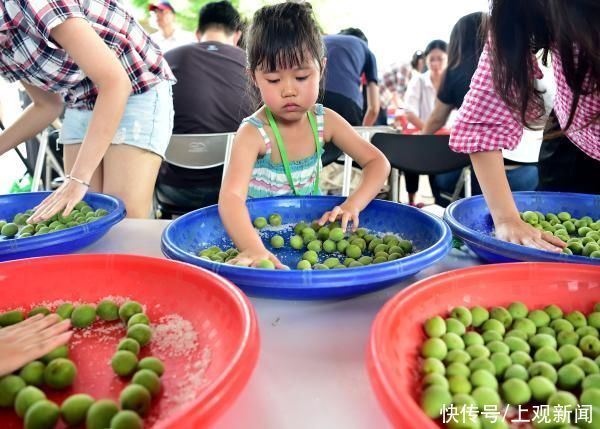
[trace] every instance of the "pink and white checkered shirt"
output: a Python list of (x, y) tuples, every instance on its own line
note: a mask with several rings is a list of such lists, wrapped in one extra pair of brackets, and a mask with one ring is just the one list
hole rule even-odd
[(97, 93), (97, 88), (72, 59), (51, 37), (51, 30), (69, 18), (83, 18), (89, 23), (110, 49), (114, 51), (128, 74), (132, 84), (134, 94), (144, 93), (152, 87), (164, 80), (174, 80), (172, 73), (164, 59), (159, 47), (154, 43), (142, 28), (117, 0), (1, 0), (0, 5), (0, 76), (10, 81), (22, 80), (46, 91), (64, 94), (67, 107), (88, 110), (93, 110)]
[[(509, 109), (494, 89), (488, 48), (487, 44), (479, 61), (478, 67), (471, 81), (470, 88), (460, 109), (450, 137), (450, 146), (454, 151), (467, 153), (505, 149), (514, 149), (521, 140), (523, 128), (518, 116)], [(600, 93), (580, 97), (579, 104), (572, 124), (566, 133), (570, 140), (591, 157), (600, 160), (600, 124), (597, 122), (590, 124), (591, 120), (600, 112)], [(568, 119), (573, 94), (565, 80), (560, 56), (555, 52), (552, 57), (554, 74), (557, 87), (554, 103), (554, 109), (560, 125), (564, 128)], [(541, 78), (541, 70), (536, 66), (536, 78)]]

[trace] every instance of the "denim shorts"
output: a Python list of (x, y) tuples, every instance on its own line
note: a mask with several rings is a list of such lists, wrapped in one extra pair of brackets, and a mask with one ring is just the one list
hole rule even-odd
[[(163, 158), (170, 140), (172, 133), (174, 113), (172, 95), (172, 84), (167, 81), (163, 81), (144, 93), (132, 95), (128, 99), (125, 110), (117, 130), (111, 142), (113, 144), (124, 144), (137, 147), (157, 154)], [(65, 114), (58, 142), (65, 145), (82, 143), (86, 134), (92, 115), (92, 111), (67, 108)]]

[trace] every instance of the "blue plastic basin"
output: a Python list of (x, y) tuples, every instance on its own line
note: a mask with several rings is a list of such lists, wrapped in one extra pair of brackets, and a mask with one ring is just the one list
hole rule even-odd
[[(600, 265), (600, 259), (594, 259), (587, 257), (550, 252), (531, 248), (502, 241), (492, 236), (493, 224), (485, 199), (480, 195), (456, 201), (448, 206), (444, 215), (444, 219), (449, 225), (455, 235), (459, 237), (480, 257), (488, 262), (541, 261), (565, 262)], [(547, 192), (514, 192), (513, 197), (519, 211), (536, 211), (557, 213), (563, 211), (569, 212), (576, 219), (587, 215), (595, 219), (600, 219), (600, 196), (583, 194)]]
[[(273, 298), (294, 299), (317, 299), (350, 296), (370, 292), (395, 283), (418, 272), (444, 257), (451, 247), (451, 234), (447, 225), (440, 219), (430, 214), (408, 206), (385, 201), (375, 200), (360, 214), (361, 226), (377, 232), (394, 233), (412, 241), (417, 252), (399, 260), (363, 267), (334, 270), (300, 271), (267, 270), (227, 265), (201, 259), (196, 256), (200, 250), (213, 245), (223, 248), (232, 246), (219, 217), (216, 205), (194, 211), (175, 220), (165, 230), (162, 237), (162, 251), (168, 257), (186, 262), (209, 269), (231, 280), (248, 294)], [(260, 231), (267, 244), (271, 235), (280, 234), (289, 244), (289, 238), (293, 233), (293, 225), (301, 221), (311, 221), (319, 218), (326, 211), (343, 202), (343, 197), (279, 197), (248, 200), (247, 205), (252, 218), (278, 213), (282, 216), (284, 225), (276, 230)], [(276, 250), (266, 246), (286, 264), (293, 268), (300, 259), (303, 251), (292, 250), (287, 243), (285, 248)]]
[[(126, 214), (125, 207), (122, 201), (116, 197), (95, 193), (87, 193), (83, 199), (94, 209), (106, 209), (109, 214), (93, 222), (47, 234), (19, 239), (11, 238), (0, 238), (0, 261), (70, 253), (93, 243), (103, 236), (109, 229), (123, 219)], [(25, 193), (0, 195), (0, 219), (12, 220), (15, 214), (31, 209), (40, 203), (51, 192), (37, 192), (35, 193)]]

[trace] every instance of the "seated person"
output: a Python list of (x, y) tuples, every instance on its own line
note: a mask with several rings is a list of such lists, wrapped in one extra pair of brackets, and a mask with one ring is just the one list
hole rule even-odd
[[(375, 56), (367, 45), (364, 33), (357, 29), (346, 29), (336, 35), (327, 35), (322, 38), (327, 54), (327, 64), (324, 79), (324, 91), (322, 101), (324, 106), (331, 109), (340, 115), (353, 126), (370, 126), (374, 125), (379, 114), (379, 105), (377, 68)], [(335, 160), (341, 155), (341, 151), (333, 145), (328, 145), (323, 156), (324, 166)], [(362, 88), (366, 88), (366, 109), (363, 115), (364, 102)]]
[[(442, 40), (433, 40), (427, 46), (424, 53), (427, 67), (427, 71), (414, 77), (409, 83), (407, 89), (405, 97), (406, 117), (413, 129), (422, 130), (425, 123), (431, 115), (437, 94), (440, 88), (447, 62), (447, 43)], [(418, 207), (423, 207), (423, 203), (416, 203), (416, 196), (418, 191), (419, 181), (419, 174), (404, 171), (409, 204)], [(410, 129), (404, 131), (409, 134)]]
[[(228, 1), (219, 1), (206, 4), (200, 10), (197, 34), (198, 42), (176, 48), (166, 53), (165, 57), (177, 79), (177, 83), (173, 88), (174, 108), (175, 112), (173, 134), (198, 134), (235, 132), (243, 118), (250, 115), (253, 111), (248, 93), (248, 80), (246, 72), (246, 53), (236, 45), (242, 33), (239, 31), (240, 15)], [(160, 202), (177, 207), (184, 211), (188, 211), (217, 203), (223, 168), (219, 167), (200, 170), (181, 168), (163, 161), (157, 181), (157, 196)]]
[[(483, 49), (483, 40), (481, 30), (486, 14), (475, 12), (460, 18), (453, 28), (448, 49), (448, 65), (440, 86), (432, 113), (423, 128), (423, 134), (433, 134), (445, 125), (452, 111), (461, 107), (464, 98), (468, 91), (471, 80)], [(538, 182), (538, 170), (535, 164), (521, 165), (508, 162), (506, 168), (507, 176), (513, 191), (531, 191), (536, 189)], [(441, 192), (453, 193), (462, 170), (460, 169), (446, 173), (432, 176), (430, 181), (436, 204), (444, 206), (450, 202), (439, 197)], [(541, 133), (527, 133), (524, 137), (528, 146), (535, 145), (535, 140), (541, 139)], [(475, 174), (471, 174), (472, 195), (482, 194)], [(511, 154), (505, 154), (507, 159), (511, 158)]]

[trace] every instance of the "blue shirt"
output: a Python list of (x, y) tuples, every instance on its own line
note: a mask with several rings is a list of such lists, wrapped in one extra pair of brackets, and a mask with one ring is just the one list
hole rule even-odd
[(375, 56), (369, 49), (366, 43), (357, 37), (346, 35), (328, 35), (323, 38), (326, 49), (327, 62), (325, 80), (325, 91), (337, 93), (352, 99), (359, 107), (362, 112), (363, 104), (363, 98), (360, 87), (361, 85), (361, 74), (365, 73), (367, 82), (373, 82), (377, 83), (377, 69)]

